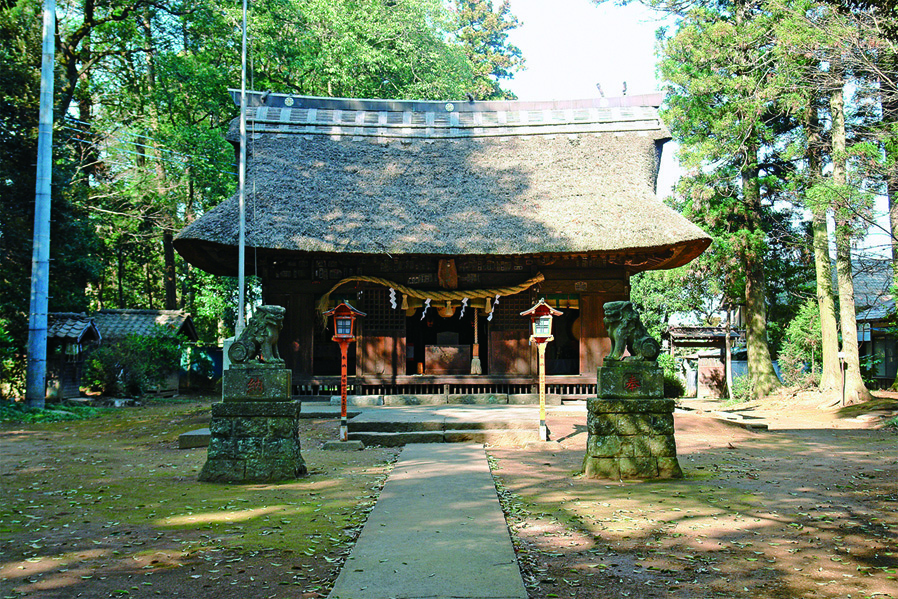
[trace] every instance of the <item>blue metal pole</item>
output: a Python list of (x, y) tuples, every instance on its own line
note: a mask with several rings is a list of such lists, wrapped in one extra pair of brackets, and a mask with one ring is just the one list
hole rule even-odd
[(247, 0), (243, 0), (242, 52), (241, 57), (241, 82), (239, 132), (240, 142), (238, 172), (238, 204), (239, 208), (238, 241), (238, 313), (236, 326), (235, 337), (239, 337), (245, 326), (245, 187), (246, 149), (246, 111), (247, 107), (246, 86), (247, 40)]
[(55, 0), (45, 0), (43, 14), (43, 33), (36, 186), (31, 287), (29, 317), (29, 331), (26, 376), (26, 403), (32, 407), (43, 408), (45, 404), (47, 348), (50, 223), (52, 164), (52, 138), (55, 48)]

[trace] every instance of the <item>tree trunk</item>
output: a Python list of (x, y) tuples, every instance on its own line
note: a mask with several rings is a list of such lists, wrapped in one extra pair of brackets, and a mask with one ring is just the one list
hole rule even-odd
[(816, 281), (816, 294), (820, 317), (822, 344), (822, 370), (819, 386), (820, 390), (832, 390), (841, 388), (841, 375), (838, 354), (838, 330), (835, 305), (832, 286), (832, 275), (825, 210), (814, 210), (812, 223)]
[[(889, 143), (886, 147), (886, 163), (888, 170), (886, 174), (886, 196), (888, 201), (891, 241), (893, 274), (898, 284), (898, 158), (896, 146)], [(885, 52), (882, 63), (885, 76), (880, 78), (880, 86), (882, 117), (882, 124), (886, 129), (889, 123), (895, 123), (898, 118), (898, 66), (898, 51)], [(891, 131), (886, 130), (885, 136), (894, 135)]]
[[(173, 310), (177, 308), (177, 290), (175, 256), (172, 242), (173, 235), (170, 229), (170, 223), (163, 223), (163, 270), (164, 304), (165, 309)], [(155, 167), (155, 184), (159, 202), (166, 203), (166, 197), (168, 193), (166, 186), (167, 175), (163, 161), (164, 157), (159, 147), (158, 137), (160, 129), (159, 119), (155, 106), (150, 105), (148, 112), (148, 119), (153, 135), (152, 145), (156, 154)], [(148, 12), (144, 12), (141, 16), (141, 24), (144, 30), (147, 53), (147, 93), (152, 96), (156, 92), (155, 65), (155, 44), (150, 16)]]
[[(838, 356), (838, 333), (832, 285), (831, 261), (829, 255), (829, 240), (827, 230), (826, 211), (824, 207), (814, 206), (812, 210), (812, 227), (816, 282), (816, 294), (820, 316), (822, 343), (822, 370), (819, 386), (821, 390), (841, 389), (841, 372)], [(806, 125), (808, 133), (807, 152), (808, 168), (812, 180), (820, 175), (822, 166), (819, 122), (816, 105), (812, 101), (806, 113)]]
[[(836, 218), (836, 256), (842, 342), (845, 366), (845, 403), (857, 403), (873, 399), (862, 380), (860, 369), (851, 256), (851, 232), (849, 218)], [(832, 155), (833, 169), (832, 180), (834, 189), (839, 193), (844, 193), (846, 186), (846, 170), (845, 161), (846, 139), (843, 91), (840, 85), (830, 95), (830, 106), (832, 122)], [(842, 197), (839, 201), (848, 202), (850, 198)], [(836, 214), (849, 212), (837, 209)]]
[[(766, 278), (760, 249), (749, 247), (744, 249), (743, 264), (745, 269), (746, 337), (748, 360), (748, 373), (753, 383), (755, 396), (769, 395), (780, 383), (773, 366), (768, 343), (766, 313), (767, 308), (766, 293)], [(757, 144), (750, 140), (746, 153), (746, 163), (742, 170), (742, 179), (744, 198), (749, 219), (753, 221), (753, 230), (760, 230), (760, 223), (756, 222), (761, 211), (760, 192), (757, 163)]]
[(123, 310), (124, 306), (124, 293), (123, 289), (124, 267), (123, 249), (120, 247), (117, 248), (117, 273), (118, 295), (118, 307)]
[(746, 336), (748, 359), (748, 373), (753, 383), (755, 395), (759, 397), (770, 394), (780, 383), (773, 367), (768, 344), (766, 328), (766, 279), (761, 261), (750, 257), (745, 260), (746, 274), (745, 292), (746, 306)]
[(166, 230), (163, 234), (164, 271), (165, 293), (165, 310), (174, 310), (178, 309), (176, 291), (176, 277), (175, 258), (173, 244), (173, 233)]

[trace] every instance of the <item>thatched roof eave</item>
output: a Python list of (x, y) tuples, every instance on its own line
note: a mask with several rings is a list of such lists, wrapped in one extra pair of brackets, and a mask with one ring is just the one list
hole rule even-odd
[[(631, 274), (651, 270), (661, 270), (675, 268), (687, 264), (702, 253), (710, 243), (710, 239), (697, 239), (690, 243), (643, 248), (622, 249), (613, 251), (488, 254), (493, 259), (520, 258), (600, 258), (609, 265), (624, 268)], [(238, 276), (238, 250), (236, 246), (201, 240), (189, 240), (179, 239), (174, 242), (177, 250), (188, 262), (205, 271), (218, 276)], [(246, 272), (251, 272), (264, 261), (280, 259), (312, 259), (331, 258), (337, 255), (347, 260), (371, 258), (397, 258), (400, 254), (379, 253), (374, 254), (354, 253), (312, 252), (308, 251), (261, 248), (248, 246), (245, 255)], [(481, 254), (462, 254), (421, 253), (400, 255), (404, 257), (428, 259), (447, 259), (476, 256)]]

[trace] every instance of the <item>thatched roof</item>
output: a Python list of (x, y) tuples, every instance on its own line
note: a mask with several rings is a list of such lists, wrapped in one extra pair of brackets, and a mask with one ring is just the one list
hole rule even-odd
[[(328, 99), (252, 93), (247, 118), (246, 248), (314, 253), (407, 254), (452, 256), (557, 254), (639, 256), (631, 266), (633, 270), (675, 267), (691, 260), (706, 248), (711, 239), (701, 230), (656, 199), (655, 188), (661, 145), (670, 137), (656, 114), (660, 95), (568, 102), (424, 102)], [(238, 201), (236, 195), (185, 228), (175, 240), (176, 249), (189, 261), (213, 273), (235, 274), (238, 237)], [(237, 142), (237, 122), (233, 122), (228, 139)]]

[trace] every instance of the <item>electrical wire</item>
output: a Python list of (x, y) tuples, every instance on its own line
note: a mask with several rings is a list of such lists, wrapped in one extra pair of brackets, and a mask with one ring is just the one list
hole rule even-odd
[[(144, 148), (173, 155), (183, 159), (200, 161), (211, 163), (206, 157), (193, 154), (186, 154), (163, 148), (140, 143), (122, 138), (112, 134), (103, 134), (104, 139), (113, 139), (127, 145)], [(149, 141), (154, 141), (164, 145), (165, 142), (156, 137), (127, 132), (123, 134), (137, 137), (141, 137)], [(72, 137), (77, 141), (88, 144), (98, 149), (102, 149), (98, 142)], [(90, 126), (90, 124), (73, 118), (66, 118), (66, 121)], [(83, 134), (84, 130), (76, 127), (66, 126), (62, 127)], [(138, 152), (136, 154), (144, 156), (149, 159), (154, 159), (165, 160), (164, 158), (152, 156)], [(216, 172), (236, 176), (236, 173), (215, 169)], [(168, 161), (169, 163), (183, 166), (183, 163)]]

